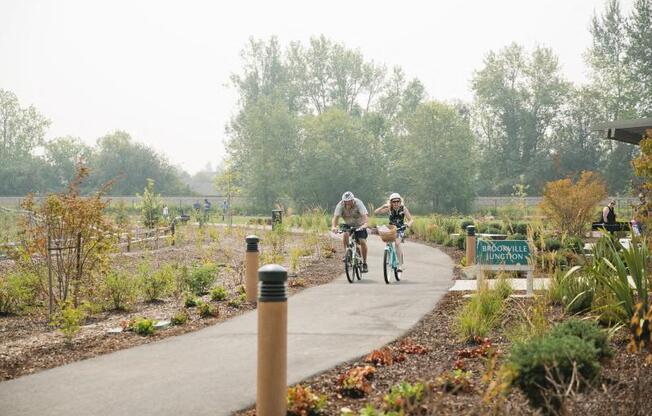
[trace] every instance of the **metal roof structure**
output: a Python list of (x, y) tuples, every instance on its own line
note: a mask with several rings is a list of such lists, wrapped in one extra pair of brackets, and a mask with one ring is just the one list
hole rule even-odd
[(639, 145), (647, 129), (652, 129), (652, 117), (648, 118), (644, 118), (631, 120), (618, 120), (611, 122), (601, 123), (597, 124), (592, 127), (592, 131), (605, 131), (607, 138), (632, 144)]

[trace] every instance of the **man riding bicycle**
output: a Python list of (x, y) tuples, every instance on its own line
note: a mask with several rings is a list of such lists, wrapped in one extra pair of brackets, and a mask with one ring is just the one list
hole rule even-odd
[[(367, 230), (368, 212), (363, 202), (359, 199), (354, 197), (353, 192), (347, 191), (342, 196), (341, 200), (336, 206), (332, 220), (332, 229), (334, 233), (338, 231), (339, 218), (342, 217), (346, 225), (355, 229), (355, 236), (360, 244), (363, 260), (362, 273), (368, 272), (367, 257), (367, 246), (366, 242), (367, 234)], [(349, 233), (343, 233), (343, 243), (345, 250), (348, 244)]]
[[(388, 202), (374, 211), (376, 214), (389, 212), (389, 224), (397, 227), (398, 231), (398, 237), (395, 242), (396, 250), (399, 261), (399, 267), (398, 271), (401, 272), (404, 267), (402, 250), (400, 242), (401, 242), (405, 228), (411, 226), (413, 222), (413, 219), (408, 209), (403, 203), (402, 197), (397, 193), (392, 193)], [(405, 221), (407, 218), (407, 224)]]

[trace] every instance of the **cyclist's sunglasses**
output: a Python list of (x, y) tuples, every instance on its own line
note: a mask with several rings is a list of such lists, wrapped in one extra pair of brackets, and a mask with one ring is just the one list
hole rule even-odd
[(396, 202), (400, 203), (401, 202), (400, 199), (395, 199), (390, 201), (393, 203)]

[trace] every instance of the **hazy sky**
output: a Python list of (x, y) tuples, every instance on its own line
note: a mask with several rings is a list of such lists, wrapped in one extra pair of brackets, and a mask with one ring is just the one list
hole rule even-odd
[[(0, 0), (0, 88), (14, 91), (23, 106), (33, 104), (52, 121), (47, 138), (65, 135), (77, 136), (89, 144), (110, 131), (121, 129), (165, 154), (170, 161), (193, 173), (211, 162), (215, 166), (223, 156), (224, 126), (235, 112), (236, 94), (229, 84), (229, 75), (241, 68), (239, 53), (249, 37), (264, 38), (277, 35), (283, 46), (294, 40), (307, 41), (311, 36), (323, 34), (352, 48), (359, 48), (366, 58), (388, 66), (401, 65), (409, 77), (417, 77), (424, 83), (431, 98), (442, 100), (456, 98), (471, 100), (470, 81), (474, 70), (480, 69), (487, 51), (500, 49), (515, 40), (529, 49), (537, 45), (550, 46), (558, 56), (568, 79), (578, 82), (584, 81), (586, 70), (582, 55), (590, 43), (589, 22), (595, 12), (603, 13), (605, 0), (566, 0), (364, 1), (184, 1), (48, 1)], [(633, 0), (622, 0), (623, 11), (629, 12)]]

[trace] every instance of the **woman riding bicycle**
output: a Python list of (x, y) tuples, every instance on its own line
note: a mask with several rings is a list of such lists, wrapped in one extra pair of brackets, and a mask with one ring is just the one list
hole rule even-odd
[[(402, 197), (397, 193), (392, 193), (387, 203), (378, 208), (373, 212), (377, 214), (389, 212), (389, 224), (397, 227), (398, 233), (395, 243), (397, 253), (399, 261), (399, 267), (398, 271), (401, 272), (403, 267), (403, 255), (400, 242), (402, 240), (405, 228), (411, 226), (413, 222), (413, 219), (408, 209), (403, 203)], [(407, 224), (405, 221), (407, 218)]]

